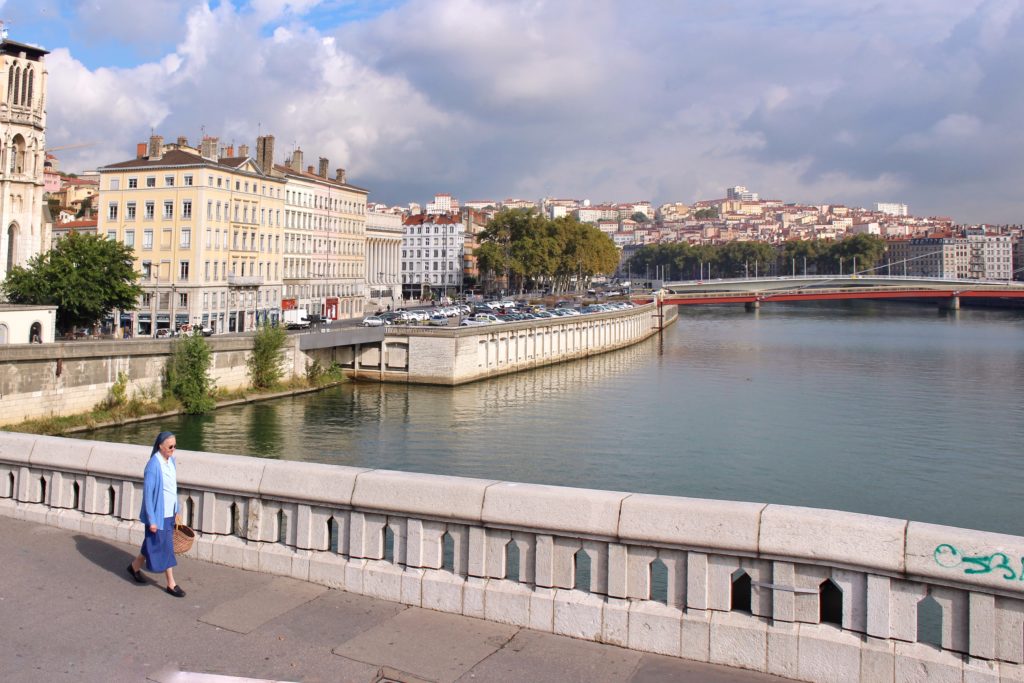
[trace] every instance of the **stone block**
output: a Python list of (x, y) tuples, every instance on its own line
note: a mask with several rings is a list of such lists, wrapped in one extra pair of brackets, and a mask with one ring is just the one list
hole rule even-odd
[[(35, 438), (29, 462), (32, 467), (47, 470), (59, 470), (71, 472), (86, 472), (88, 465), (91, 451), (95, 448), (101, 448), (107, 445), (103, 442), (47, 436), (40, 436)], [(143, 454), (141, 461), (143, 468), (149, 452), (143, 447), (131, 447)], [(141, 479), (142, 470), (140, 469), (132, 475)], [(139, 462), (140, 458), (128, 458), (128, 462)]]
[(720, 664), (763, 672), (767, 670), (767, 626), (765, 620), (744, 613), (726, 612), (714, 612), (711, 617), (709, 659), (711, 663)]
[[(119, 527), (120, 521), (108, 516), (93, 516), (91, 528), (88, 530), (82, 529), (88, 534), (116, 541)], [(34, 519), (29, 515), (38, 510), (37, 506), (28, 506), (26, 509), (26, 516), (23, 518), (27, 521), (36, 521), (39, 523), (44, 523), (46, 519)]]
[(796, 623), (776, 621), (767, 625), (767, 673), (793, 679), (797, 678), (799, 670), (799, 627)]
[(893, 641), (866, 636), (862, 640), (861, 644), (860, 679), (861, 683), (895, 683), (895, 646)]
[(630, 601), (623, 599), (611, 597), (605, 599), (602, 623), (602, 642), (621, 647), (629, 647), (629, 639)]
[(530, 529), (540, 529), (565, 532), (573, 536), (582, 534), (615, 537), (618, 532), (619, 507), (621, 502), (629, 494), (595, 490), (509, 482), (500, 482), (488, 487), (484, 496), (482, 520), (486, 523)]
[(1000, 683), (1000, 663), (990, 660), (967, 657), (963, 664), (963, 683)]
[(761, 514), (759, 550), (764, 555), (812, 560), (818, 563), (835, 563), (895, 572), (903, 572), (906, 521), (870, 515), (831, 510), (775, 505), (768, 505)]
[[(1023, 572), (1018, 560), (1024, 555), (1024, 537), (956, 528), (916, 522), (908, 524), (906, 553), (908, 574), (939, 579), (943, 581), (995, 589), (1001, 592), (1024, 594)], [(983, 558), (982, 564), (965, 562), (964, 557)]]
[(404, 568), (402, 576), (400, 603), (420, 607), (422, 603), (422, 583), (423, 577), (426, 571), (419, 568)]
[(0, 431), (0, 461), (16, 464), (29, 465), (34, 444), (40, 437), (36, 435)]
[(995, 645), (996, 657), (1001, 661), (1019, 664), (1024, 662), (1024, 601), (1000, 597), (996, 599)]
[(359, 474), (356, 478), (351, 504), (356, 507), (399, 514), (475, 522), (480, 520), (485, 489), (495, 481), (438, 475), (381, 470), (373, 470)]
[(681, 655), (681, 632), (682, 610), (651, 601), (638, 601), (631, 604), (629, 611), (628, 645), (630, 649), (656, 653), (676, 657)]
[(492, 579), (487, 582), (485, 600), (485, 618), (489, 621), (527, 628), (530, 624), (530, 606), (532, 590), (528, 587), (516, 582)]
[(371, 470), (344, 466), (290, 461), (263, 460), (264, 468), (262, 477), (259, 483), (259, 492), (261, 496), (333, 506), (350, 506), (357, 476)]
[(260, 563), (260, 549), (261, 543), (245, 541), (232, 536), (219, 537), (213, 548), (212, 562), (258, 572)]
[[(56, 521), (56, 525), (60, 528), (76, 532), (81, 532), (82, 517), (82, 513), (76, 510), (62, 510), (57, 514)], [(141, 523), (139, 527), (141, 530)]]
[(193, 550), (195, 554), (195, 558), (202, 561), (212, 562), (213, 554), (213, 547), (219, 538), (216, 536), (205, 535), (196, 538), (193, 546)]
[[(90, 442), (92, 446), (88, 456), (86, 471), (93, 476), (114, 479), (128, 479), (142, 482), (145, 466), (149, 460), (151, 448), (137, 445), (100, 442)], [(179, 467), (179, 485), (182, 485)]]
[(309, 581), (309, 573), (310, 561), (314, 554), (311, 550), (297, 549), (293, 551), (290, 577), (303, 581)]
[(901, 683), (962, 683), (963, 675), (963, 662), (961, 656), (939, 650), (933, 646), (921, 643), (913, 643), (895, 642), (895, 680)]
[(349, 558), (345, 566), (345, 590), (349, 592), (360, 594), (364, 594), (364, 570), (368, 561), (364, 559)]
[(711, 612), (704, 610), (687, 610), (682, 614), (681, 635), (681, 657), (700, 662), (708, 662), (710, 658), (710, 636)]
[(531, 594), (530, 613), (530, 629), (551, 633), (554, 629), (554, 605), (555, 589), (543, 587), (535, 587)]
[(465, 580), (458, 576), (446, 571), (426, 571), (421, 581), (422, 599), (422, 607), (428, 609), (456, 614), (461, 614), (463, 609), (463, 592)]
[(387, 561), (375, 560), (368, 560), (363, 570), (363, 585), (362, 594), (372, 597), (395, 602), (401, 602), (402, 577), (403, 573), (401, 568)]
[(600, 641), (602, 633), (602, 616), (604, 601), (602, 597), (577, 591), (556, 589), (554, 599), (554, 610), (553, 633), (588, 640)]
[[(249, 497), (258, 497), (264, 470), (267, 464), (275, 462), (267, 459), (235, 455), (188, 451), (176, 452), (178, 486), (203, 490), (208, 488), (224, 491), (230, 491), (234, 494)], [(93, 459), (97, 456), (94, 450)]]
[(1000, 679), (1000, 683), (1024, 683), (1024, 665), (1011, 663), (1001, 662), (999, 667)]
[(316, 553), (309, 559), (309, 581), (332, 588), (345, 590), (345, 583), (347, 560), (339, 555), (331, 553)]
[(463, 590), (463, 598), (462, 615), (480, 619), (485, 619), (486, 615), (486, 588), (488, 583), (487, 579), (476, 577), (468, 577), (465, 582)]
[(663, 543), (697, 549), (713, 549), (717, 552), (730, 551), (757, 552), (760, 517), (764, 504), (642, 494), (634, 494), (622, 501), (622, 510), (619, 526), (619, 535), (622, 541)]
[(858, 683), (861, 679), (860, 671), (861, 657), (861, 640), (859, 636), (844, 632), (837, 627), (826, 624), (799, 624), (799, 674), (798, 679), (834, 683)]
[(283, 576), (291, 576), (292, 566), (292, 562), (294, 555), (294, 551), (286, 546), (275, 543), (264, 543), (260, 549), (258, 571), (265, 573)]

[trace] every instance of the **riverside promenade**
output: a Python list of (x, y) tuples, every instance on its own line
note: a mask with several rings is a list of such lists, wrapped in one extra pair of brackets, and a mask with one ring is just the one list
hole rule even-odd
[(163, 576), (148, 574), (148, 585), (135, 585), (124, 570), (137, 548), (65, 529), (0, 516), (0, 643), (0, 679), (8, 683), (44, 681), (142, 681), (212, 683), (245, 680), (352, 682), (489, 681), (770, 683), (789, 679), (652, 654), (375, 599), (289, 578), (242, 570), (185, 557), (174, 574), (188, 595), (180, 600), (163, 593)]

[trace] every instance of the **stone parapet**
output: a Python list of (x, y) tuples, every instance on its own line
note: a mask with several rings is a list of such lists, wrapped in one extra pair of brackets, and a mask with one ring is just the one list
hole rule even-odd
[[(1024, 658), (1024, 538), (829, 510), (577, 489), (179, 451), (178, 458), (179, 501), (186, 520), (198, 533), (192, 555), (219, 563), (295, 578), (398, 602), (657, 653), (757, 670), (809, 681), (1019, 680)], [(123, 542), (139, 543), (143, 532), (137, 518), (148, 447), (0, 432), (0, 514), (66, 528)]]

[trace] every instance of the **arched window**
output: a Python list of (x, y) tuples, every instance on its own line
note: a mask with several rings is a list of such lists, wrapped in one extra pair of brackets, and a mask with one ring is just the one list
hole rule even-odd
[(22, 77), (22, 81), (21, 104), (26, 106), (30, 105), (30, 101), (27, 97), (28, 93), (28, 85), (31, 74), (32, 73), (30, 69), (26, 69)]
[(11, 68), (9, 71), (8, 88), (7, 95), (8, 93), (8, 101), (13, 103), (14, 91), (14, 84), (15, 68)]
[(7, 272), (9, 273), (18, 262), (17, 246), (18, 240), (19, 230), (16, 223), (12, 223), (8, 228), (7, 237), (8, 248), (7, 255)]
[(10, 173), (23, 173), (25, 165), (25, 149), (26, 145), (25, 140), (21, 135), (16, 135), (12, 141), (12, 144), (9, 150), (10, 158)]
[(21, 71), (19, 67), (14, 67), (14, 82), (13, 89), (11, 95), (11, 103), (17, 105), (19, 102), (18, 95), (20, 88), (20, 83)]
[(28, 91), (28, 96), (26, 102), (27, 106), (32, 106), (33, 98), (34, 74), (34, 70), (29, 70)]

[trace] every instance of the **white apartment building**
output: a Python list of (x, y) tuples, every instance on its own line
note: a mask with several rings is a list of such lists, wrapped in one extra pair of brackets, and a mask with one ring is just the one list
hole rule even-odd
[(888, 242), (888, 260), (891, 265), (887, 271), (894, 275), (968, 279), (1008, 280), (1012, 278), (1012, 245), (1010, 236), (991, 236), (978, 234), (962, 237), (914, 238), (907, 240), (892, 240)]
[(401, 297), (401, 249), (404, 233), (403, 218), (401, 212), (390, 210), (377, 210), (366, 213), (366, 264), (367, 286), (367, 310), (374, 310), (387, 306), (394, 308)]
[(402, 293), (405, 298), (424, 298), (434, 295), (452, 294), (460, 291), (463, 281), (464, 225), (457, 214), (432, 215), (419, 214), (407, 217), (404, 222), (404, 234), (402, 240), (401, 271)]
[(898, 217), (907, 217), (909, 214), (907, 205), (900, 203), (875, 203), (875, 211)]
[(459, 202), (448, 193), (434, 195), (434, 200), (426, 205), (426, 214), (444, 214), (452, 212), (457, 212), (459, 209)]
[[(284, 216), (283, 288), (282, 309), (302, 309), (330, 320), (362, 317), (366, 296), (366, 202), (368, 191), (348, 184), (343, 169), (337, 169), (333, 178), (328, 177), (329, 160), (320, 157), (318, 167), (303, 167), (303, 152), (296, 148), (287, 164), (273, 164), (274, 175), (286, 181)], [(264, 135), (257, 141), (257, 157), (269, 166), (273, 158), (273, 137)]]

